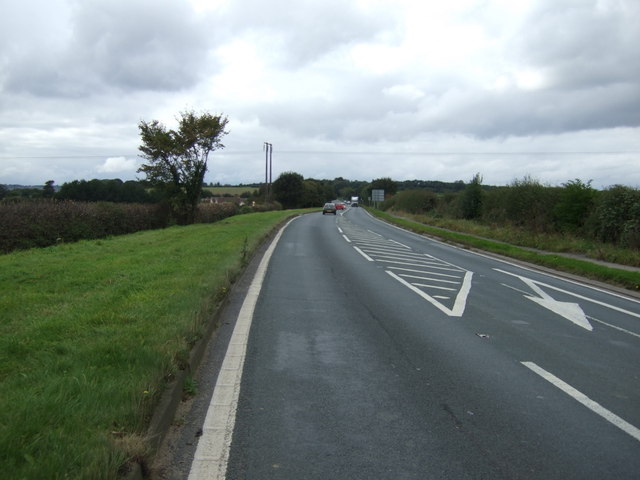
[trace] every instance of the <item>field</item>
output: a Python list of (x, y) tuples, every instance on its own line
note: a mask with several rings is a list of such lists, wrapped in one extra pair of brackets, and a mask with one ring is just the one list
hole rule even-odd
[(249, 186), (223, 186), (217, 187), (204, 187), (204, 190), (211, 192), (214, 196), (219, 197), (227, 195), (238, 196), (246, 192), (254, 192), (258, 190), (258, 188)]
[(216, 223), (171, 228), (0, 255), (0, 454), (3, 479), (61, 479), (65, 478), (114, 479), (125, 462), (147, 456), (144, 434), (151, 413), (168, 378), (183, 364), (193, 343), (240, 271), (244, 261), (275, 226), (296, 212), (280, 211), (236, 216)]

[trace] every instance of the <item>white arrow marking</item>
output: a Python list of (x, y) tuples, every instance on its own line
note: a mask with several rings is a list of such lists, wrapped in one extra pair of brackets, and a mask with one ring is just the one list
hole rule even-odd
[(499, 269), (498, 271), (517, 277), (530, 287), (540, 297), (525, 295), (525, 298), (531, 300), (574, 323), (575, 324), (589, 331), (594, 330), (580, 306), (576, 303), (557, 301), (539, 287), (536, 282), (528, 278), (516, 275)]

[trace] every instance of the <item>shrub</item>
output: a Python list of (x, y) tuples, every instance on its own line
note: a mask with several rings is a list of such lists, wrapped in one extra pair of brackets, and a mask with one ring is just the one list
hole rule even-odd
[(592, 209), (596, 192), (591, 186), (591, 181), (584, 183), (581, 180), (577, 179), (563, 184), (563, 188), (559, 194), (559, 201), (555, 206), (553, 211), (556, 224), (559, 231), (574, 233), (582, 229)]
[(4, 226), (0, 232), (0, 252), (4, 253), (17, 249), (49, 246), (61, 242), (77, 241), (83, 239), (93, 239), (151, 229), (166, 227), (167, 220), (159, 205), (147, 204), (118, 204), (103, 202), (91, 203), (68, 201), (38, 200), (30, 201), (8, 202), (0, 204), (0, 224)]
[(239, 207), (236, 203), (230, 202), (225, 202), (223, 203), (202, 203), (198, 205), (195, 218), (196, 223), (213, 223), (237, 214), (239, 213)]
[(504, 201), (506, 217), (513, 225), (522, 227), (534, 232), (540, 233), (553, 231), (553, 209), (556, 202), (557, 193), (557, 189), (544, 186), (534, 179), (529, 176), (525, 176), (522, 180), (515, 180), (508, 189), (504, 190), (505, 196)]
[(602, 241), (614, 243), (631, 248), (640, 248), (640, 190), (624, 186), (616, 185), (600, 193), (597, 197), (595, 210), (589, 221), (590, 228), (596, 238)]
[(435, 209), (437, 204), (437, 198), (436, 194), (429, 190), (421, 189), (413, 189), (399, 192), (396, 196), (393, 197), (393, 204), (391, 199), (385, 201), (385, 207), (388, 203), (396, 209), (413, 214), (422, 214), (427, 213)]

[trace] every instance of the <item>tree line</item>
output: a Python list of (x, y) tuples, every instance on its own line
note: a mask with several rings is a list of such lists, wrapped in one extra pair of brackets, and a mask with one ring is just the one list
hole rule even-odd
[[(389, 178), (381, 178), (370, 181), (349, 180), (339, 177), (332, 180), (306, 179), (297, 172), (285, 172), (277, 178), (268, 193), (264, 183), (251, 201), (252, 205), (263, 203), (261, 209), (319, 207), (327, 201), (358, 196), (364, 204), (369, 202), (374, 189), (384, 190), (386, 200), (378, 207), (416, 214), (472, 220), (492, 225), (508, 225), (538, 233), (564, 233), (578, 235), (635, 249), (640, 248), (640, 190), (618, 185), (601, 191), (593, 188), (590, 181), (571, 180), (559, 187), (547, 186), (528, 176), (501, 187), (484, 186), (479, 172), (467, 183), (461, 180), (449, 183), (423, 180), (395, 181)], [(187, 224), (199, 221), (199, 202), (205, 196), (204, 181), (209, 154), (224, 147), (220, 140), (226, 135), (227, 117), (185, 110), (177, 117), (178, 127), (170, 130), (157, 120), (139, 122), (141, 156), (145, 161), (138, 170), (147, 177), (142, 181), (100, 180), (78, 180), (66, 183), (56, 190), (51, 179), (40, 189), (11, 190), (0, 184), (0, 200), (5, 203), (22, 199), (70, 200), (82, 202), (100, 202), (160, 205), (165, 219), (162, 224)]]
[(482, 176), (478, 173), (469, 182), (457, 181), (452, 183), (415, 180), (398, 182), (388, 178), (375, 179), (370, 182), (350, 181), (340, 178), (333, 181), (306, 179), (296, 172), (285, 172), (273, 183), (274, 198), (286, 208), (300, 208), (317, 206), (331, 199), (347, 198), (358, 195), (362, 204), (370, 203), (372, 189), (383, 189), (385, 194), (385, 201), (377, 206), (383, 210), (390, 210), (429, 217), (471, 220), (493, 226), (505, 226), (523, 229), (535, 234), (565, 234), (614, 244), (623, 248), (640, 249), (640, 190), (627, 186), (615, 185), (603, 190), (598, 190), (591, 186), (592, 182), (579, 179), (570, 180), (560, 186), (548, 186), (529, 176), (515, 180), (508, 186), (490, 186), (482, 184)]

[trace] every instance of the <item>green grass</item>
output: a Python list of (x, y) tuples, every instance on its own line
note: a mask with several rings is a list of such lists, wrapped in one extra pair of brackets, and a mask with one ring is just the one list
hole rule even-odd
[[(597, 264), (589, 261), (565, 256), (554, 253), (543, 253), (504, 242), (510, 238), (533, 248), (554, 250), (559, 253), (570, 251), (575, 252), (581, 252), (580, 248), (574, 243), (570, 246), (558, 243), (558, 239), (546, 240), (541, 235), (532, 240), (531, 236), (525, 239), (521, 237), (522, 231), (515, 234), (501, 231), (493, 232), (490, 228), (486, 227), (479, 230), (475, 226), (463, 221), (457, 222), (451, 220), (447, 221), (446, 226), (435, 227), (424, 223), (425, 217), (418, 221), (371, 209), (375, 215), (389, 222), (418, 233), (431, 235), (447, 241), (533, 263), (539, 265), (578, 275), (636, 291), (640, 290), (640, 273), (636, 272)], [(638, 252), (629, 252), (619, 255), (634, 264)], [(487, 237), (497, 233), (499, 241)], [(457, 229), (467, 232), (455, 231)]]
[(276, 225), (295, 212), (281, 211), (236, 216), (217, 223), (144, 232), (97, 241), (88, 241), (8, 254), (0, 257), (0, 448), (0, 462), (3, 478), (28, 479), (60, 479), (67, 478), (112, 479), (125, 462), (147, 455), (144, 433), (154, 406), (169, 376), (184, 363), (190, 349), (250, 254)]

